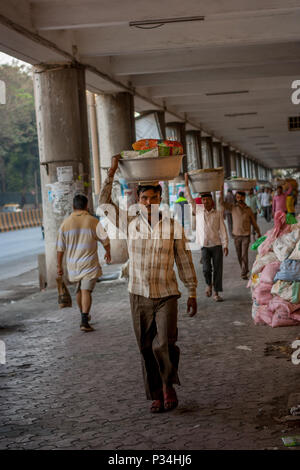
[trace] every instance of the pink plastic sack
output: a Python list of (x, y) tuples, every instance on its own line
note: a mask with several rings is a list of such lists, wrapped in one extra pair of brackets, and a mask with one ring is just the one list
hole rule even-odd
[(292, 230), (292, 226), (286, 223), (286, 213), (279, 211), (275, 213), (274, 220), (274, 228), (270, 230), (266, 233), (267, 239), (260, 245), (258, 249), (258, 253), (263, 256), (270, 251), (275, 240), (284, 234), (288, 233)]
[(254, 289), (252, 294), (253, 296), (260, 305), (267, 305), (271, 301), (273, 297), (271, 293), (272, 285), (271, 283), (267, 283), (260, 281), (259, 285)]
[(287, 301), (276, 295), (277, 296), (273, 296), (272, 300), (269, 303), (269, 309), (275, 313), (276, 312), (282, 312), (289, 313), (287, 314), (293, 313), (300, 309), (300, 304), (293, 304)]
[(296, 310), (298, 311), (293, 311), (295, 312), (291, 313), (290, 317), (294, 320), (297, 320), (295, 321), (300, 322), (300, 310)]
[(264, 268), (261, 273), (260, 279), (260, 283), (261, 282), (272, 284), (274, 280), (274, 278), (277, 272), (279, 271), (280, 267), (280, 262), (275, 262), (277, 261), (270, 263), (264, 267)]
[(274, 328), (276, 327), (293, 326), (298, 324), (298, 322), (291, 317), (290, 314), (289, 314), (282, 312), (278, 311), (280, 312), (277, 312), (273, 315), (272, 322), (271, 326)]
[(270, 326), (272, 325), (272, 321), (273, 313), (269, 310), (267, 306), (261, 306), (257, 311), (256, 315), (254, 319), (254, 323), (257, 324), (267, 324)]

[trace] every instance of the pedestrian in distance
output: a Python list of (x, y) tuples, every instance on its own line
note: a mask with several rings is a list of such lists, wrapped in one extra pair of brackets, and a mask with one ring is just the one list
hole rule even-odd
[(271, 188), (265, 188), (264, 191), (261, 196), (260, 201), (260, 202), (264, 217), (267, 222), (271, 222), (272, 218), (272, 192)]
[(193, 207), (196, 214), (196, 242), (200, 244), (202, 258), (203, 272), (206, 284), (206, 296), (211, 298), (214, 289), (213, 299), (218, 302), (223, 300), (219, 293), (223, 291), (223, 252), (226, 257), (228, 254), (228, 236), (223, 215), (223, 211), (216, 210), (213, 205), (212, 193), (201, 193), (203, 207), (196, 205), (189, 188), (188, 174), (185, 172), (185, 189), (188, 201)]
[[(257, 223), (257, 216), (261, 211), (261, 205), (260, 201), (255, 193), (253, 188), (251, 188), (249, 192), (250, 193), (246, 195), (246, 203), (251, 209), (254, 215), (256, 221)], [(252, 234), (255, 238), (255, 231), (253, 225), (252, 228)]]
[(80, 327), (81, 331), (88, 332), (94, 331), (89, 323), (90, 319), (90, 312), (92, 301), (92, 293), (98, 278), (102, 273), (97, 251), (97, 242), (100, 241), (103, 245), (105, 249), (105, 259), (108, 264), (111, 260), (110, 251), (110, 241), (100, 222), (88, 212), (88, 199), (83, 195), (79, 194), (74, 197), (73, 202), (73, 211), (71, 215), (63, 221), (58, 232), (57, 243), (57, 272), (58, 276), (63, 276), (63, 258), (65, 258), (69, 281), (76, 284), (76, 301), (81, 314), (81, 322)]
[(174, 216), (181, 224), (184, 228), (185, 220), (185, 214), (186, 216), (185, 206), (188, 205), (188, 202), (184, 195), (184, 191), (180, 191), (174, 205)]
[(250, 241), (251, 229), (251, 225), (253, 226), (258, 236), (261, 237), (261, 234), (253, 213), (250, 207), (245, 204), (246, 193), (242, 191), (238, 191), (235, 196), (236, 202), (232, 204), (224, 201), (224, 192), (222, 188), (220, 195), (220, 205), (232, 213), (233, 225), (233, 236), (237, 255), (241, 269), (241, 275), (242, 279), (248, 279), (249, 268), (248, 257), (248, 252)]
[(291, 184), (289, 184), (287, 191), (283, 192), (283, 188), (280, 184), (277, 188), (276, 194), (274, 195), (273, 199), (272, 210), (273, 216), (274, 218), (276, 211), (281, 211), (287, 213), (287, 206), (286, 201), (287, 203), (287, 197), (292, 194), (293, 189)]
[[(225, 217), (227, 221), (227, 225), (229, 234), (231, 238), (233, 237), (232, 233), (233, 223), (232, 218), (232, 214), (230, 211), (226, 210), (224, 212)], [(235, 199), (231, 188), (228, 188), (227, 193), (225, 197), (225, 202), (229, 204), (233, 204), (235, 203)]]
[[(139, 213), (130, 217), (126, 211), (126, 229), (117, 222), (125, 219), (123, 213), (120, 219), (122, 210), (114, 203), (115, 218), (107, 212), (107, 217), (121, 230), (126, 231), (129, 257), (129, 282), (128, 286), (133, 326), (141, 356), (145, 389), (147, 399), (152, 400), (150, 411), (154, 413), (171, 410), (177, 407), (178, 401), (174, 384), (180, 385), (178, 374), (178, 367), (180, 351), (176, 344), (177, 338), (177, 318), (179, 293), (174, 267), (176, 262), (180, 279), (188, 290), (187, 311), (191, 317), (197, 313), (196, 291), (197, 280), (190, 251), (186, 247), (186, 240), (182, 224), (163, 213), (159, 212), (162, 188), (158, 183), (151, 183), (139, 185), (137, 191), (139, 207)], [(112, 164), (107, 177), (103, 184), (99, 199), (100, 208), (103, 204), (113, 204), (111, 193), (114, 176), (117, 169), (120, 156), (116, 155), (112, 159)], [(153, 208), (158, 209), (154, 221)], [(164, 229), (167, 233), (165, 237)]]

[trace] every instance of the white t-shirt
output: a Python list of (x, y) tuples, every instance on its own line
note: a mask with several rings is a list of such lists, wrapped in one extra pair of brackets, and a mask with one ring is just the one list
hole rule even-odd
[(263, 207), (270, 206), (272, 202), (272, 197), (270, 193), (263, 192), (265, 193), (262, 193), (260, 201), (261, 201), (261, 204)]

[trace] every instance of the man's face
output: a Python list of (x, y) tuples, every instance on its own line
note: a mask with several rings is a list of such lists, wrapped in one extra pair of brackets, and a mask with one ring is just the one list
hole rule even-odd
[(278, 187), (277, 190), (277, 195), (281, 195), (283, 191), (282, 188), (283, 187)]
[(250, 196), (254, 194), (254, 192), (252, 188), (251, 188), (249, 192), (249, 194)]
[(159, 191), (155, 192), (154, 190), (150, 189), (140, 193), (139, 198), (139, 204), (146, 206), (149, 215), (150, 213), (151, 215), (151, 205), (155, 204), (159, 205), (161, 201), (161, 196)]
[(202, 203), (204, 204), (204, 208), (209, 211), (212, 209), (213, 205), (213, 201), (211, 197), (202, 197)]
[(245, 196), (242, 195), (237, 193), (235, 197), (236, 197), (236, 199), (237, 203), (241, 203), (245, 202)]

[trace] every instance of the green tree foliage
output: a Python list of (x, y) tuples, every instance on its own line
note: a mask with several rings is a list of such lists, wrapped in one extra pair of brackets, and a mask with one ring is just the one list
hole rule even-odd
[(34, 104), (33, 87), (33, 81), (30, 69), (13, 65), (0, 65), (0, 80), (4, 81), (6, 85), (6, 105), (0, 105), (0, 191), (29, 191), (34, 190), (35, 186), (34, 175), (35, 171), (39, 171), (39, 165), (38, 144)]

